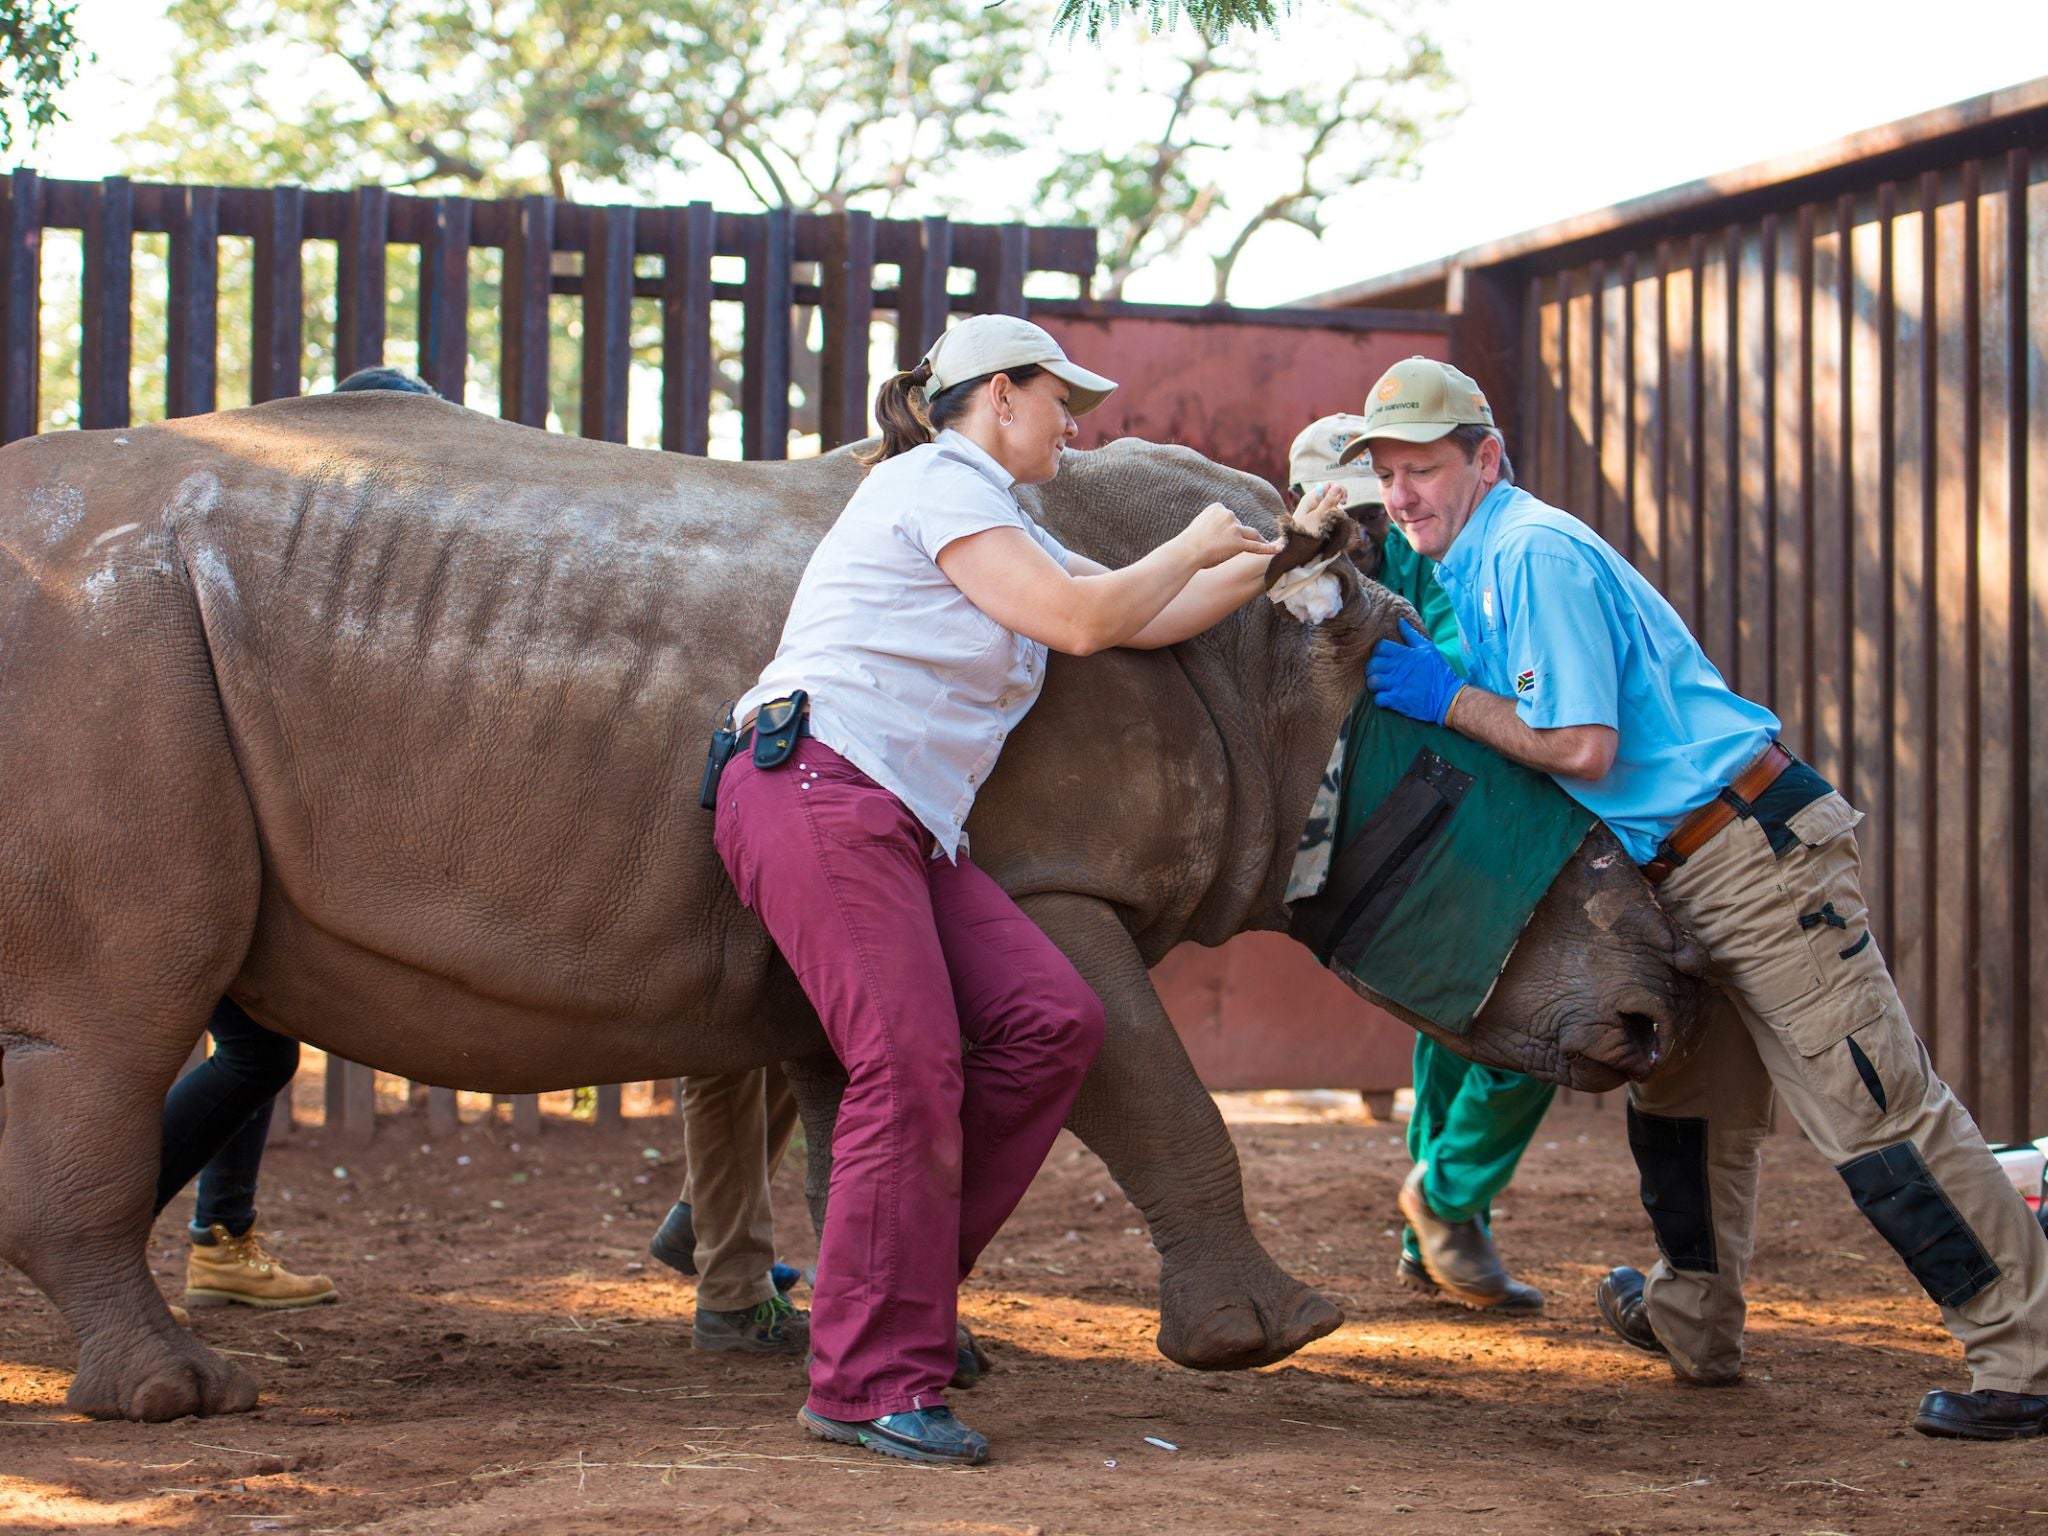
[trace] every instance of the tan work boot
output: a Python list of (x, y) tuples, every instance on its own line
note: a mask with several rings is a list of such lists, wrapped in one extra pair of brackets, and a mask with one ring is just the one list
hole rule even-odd
[(339, 1293), (330, 1278), (322, 1275), (300, 1275), (290, 1272), (263, 1246), (253, 1223), (247, 1234), (237, 1238), (217, 1222), (210, 1227), (211, 1243), (194, 1241), (188, 1259), (185, 1301), (192, 1307), (220, 1306), (237, 1303), (266, 1308), (292, 1308), (337, 1301)]

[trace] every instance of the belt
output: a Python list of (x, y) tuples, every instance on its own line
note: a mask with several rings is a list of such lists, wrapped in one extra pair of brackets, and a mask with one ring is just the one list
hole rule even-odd
[(1652, 859), (1640, 867), (1652, 885), (1662, 882), (1730, 823), (1749, 814), (1751, 804), (1796, 760), (1789, 751), (1774, 741), (1714, 798), (1688, 815), (1659, 845)]

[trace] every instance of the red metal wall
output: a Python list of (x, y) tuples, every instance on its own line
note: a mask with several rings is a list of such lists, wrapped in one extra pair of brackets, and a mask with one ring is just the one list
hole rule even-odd
[(1260, 323), (1238, 309), (1223, 320), (1198, 310), (1176, 311), (1173, 317), (1047, 313), (1044, 306), (1032, 306), (1032, 318), (1052, 332), (1075, 361), (1113, 377), (1121, 386), (1106, 404), (1082, 421), (1082, 447), (1129, 435), (1190, 446), (1215, 460), (1285, 484), (1287, 447), (1302, 427), (1324, 414), (1360, 410), (1367, 387), (1392, 363), (1413, 354), (1449, 358), (1443, 317), (1388, 316), (1399, 324), (1336, 328), (1325, 313), (1314, 327), (1280, 320)]
[[(1051, 313), (1034, 304), (1031, 317), (1051, 331), (1074, 360), (1119, 380), (1119, 392), (1081, 423), (1083, 447), (1130, 435), (1191, 446), (1211, 458), (1285, 484), (1287, 447), (1301, 428), (1323, 414), (1360, 410), (1367, 389), (1390, 364), (1412, 354), (1449, 357), (1442, 318), (1390, 313), (1340, 328), (1326, 315), (1314, 326), (1237, 311)], [(1414, 1032), (1361, 999), (1317, 964), (1305, 949), (1280, 934), (1246, 934), (1215, 950), (1184, 944), (1155, 968), (1152, 979), (1204, 1082), (1213, 1088), (1355, 1088), (1378, 1095), (1410, 1083)]]

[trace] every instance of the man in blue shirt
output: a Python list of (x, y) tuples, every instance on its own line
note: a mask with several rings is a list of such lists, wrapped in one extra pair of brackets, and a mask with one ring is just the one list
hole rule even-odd
[[(1491, 1235), (1492, 1205), (1509, 1183), (1555, 1095), (1555, 1085), (1512, 1071), (1473, 1062), (1418, 1032), (1412, 1059), (1413, 1108), (1407, 1130), (1411, 1214), (1401, 1236), (1395, 1276), (1403, 1286), (1499, 1316), (1524, 1316), (1542, 1312), (1543, 1292), (1512, 1277)], [(1431, 642), (1457, 656), (1460, 632), (1449, 600), (1436, 578), (1434, 563), (1416, 553), (1399, 530), (1388, 526), (1368, 457), (1343, 466), (1336, 461), (1366, 426), (1362, 415), (1340, 414), (1321, 418), (1300, 432), (1289, 451), (1294, 494), (1304, 497), (1333, 483), (1345, 492), (1346, 505), (1378, 547), (1380, 583), (1412, 603)]]
[(1928, 1392), (1913, 1422), (1924, 1433), (1988, 1440), (2048, 1433), (2048, 1242), (1962, 1107), (1932, 1070), (1867, 925), (1854, 826), (1862, 817), (1814, 771), (1778, 746), (1776, 717), (1730, 690), (1664, 597), (1585, 524), (1515, 488), (1484, 393), (1455, 367), (1416, 357), (1391, 368), (1370, 393), (1358, 452), (1369, 451), (1392, 518), (1421, 555), (1434, 559), (1458, 622), (1468, 682), (1423, 637), (1380, 643), (1367, 669), (1375, 704), (1455, 729), (1543, 772), (1605, 822), (1656, 883), (1661, 902), (1708, 947), (1721, 993), (1695, 1050), (1630, 1089), (1628, 1132), (1662, 1259), (1647, 1273), (1618, 1267), (1597, 1288), (1602, 1316), (1631, 1345), (1666, 1356), (1682, 1379), (1719, 1386), (1739, 1377), (1760, 1150), (1775, 1095), (1842, 1175), (1860, 1209), (1903, 1258), (1964, 1347), (1974, 1390)]

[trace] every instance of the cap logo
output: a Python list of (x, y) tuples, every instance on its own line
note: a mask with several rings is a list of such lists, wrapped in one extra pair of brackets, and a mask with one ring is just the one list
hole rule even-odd
[(1376, 392), (1379, 399), (1383, 401), (1391, 401), (1400, 393), (1401, 387), (1399, 378), (1391, 374), (1382, 381)]
[(1472, 402), (1475, 409), (1482, 411), (1491, 411), (1487, 401), (1483, 393), (1475, 391), (1472, 396)]

